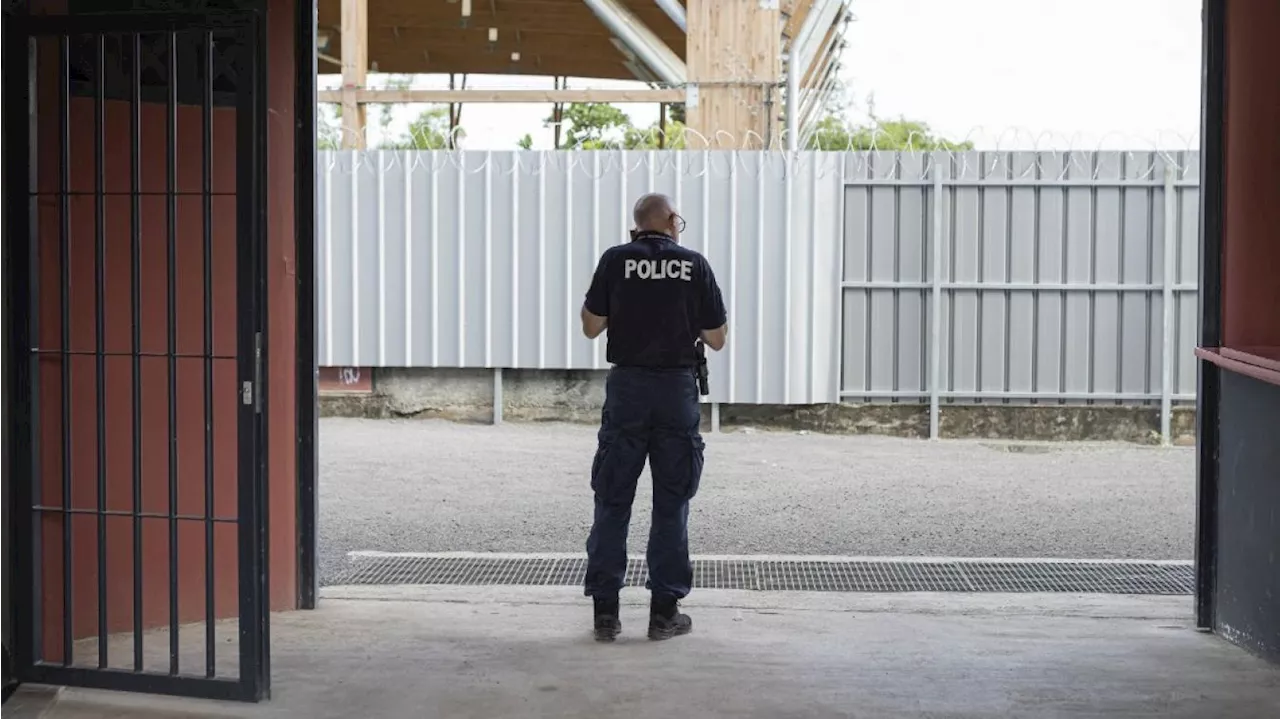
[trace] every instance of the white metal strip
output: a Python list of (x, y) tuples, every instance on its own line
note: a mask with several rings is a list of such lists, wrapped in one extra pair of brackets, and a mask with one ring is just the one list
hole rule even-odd
[(359, 258), (362, 234), (359, 227), (359, 155), (353, 154), (352, 174), (350, 188), (351, 221), (350, 252), (351, 261), (352, 301), (352, 352), (351, 365), (361, 366), (360, 347), (361, 325), (360, 321), (361, 311), (360, 305)]
[(333, 202), (333, 170), (332, 163), (326, 164), (324, 176), (325, 221), (324, 242), (325, 286), (325, 366), (334, 366), (334, 313), (333, 290), (334, 286), (333, 267), (333, 218), (332, 214)]
[(574, 205), (573, 201), (574, 189), (573, 175), (574, 163), (571, 155), (566, 155), (565, 178), (565, 230), (563, 240), (565, 251), (565, 280), (563, 285), (565, 304), (565, 320), (566, 324), (564, 340), (565, 356), (564, 368), (573, 367), (573, 357), (574, 333), (572, 325), (572, 298), (575, 281), (573, 266), (574, 237), (573, 216)]
[[(592, 152), (592, 222), (591, 226), (592, 262), (598, 262), (601, 254), (600, 243), (600, 200), (600, 152)], [(601, 369), (601, 347), (605, 340), (598, 338), (592, 344), (592, 368)]]
[(628, 183), (627, 150), (622, 150), (619, 155), (621, 167), (620, 174), (620, 194), (619, 211), (621, 222), (621, 231), (617, 240), (612, 244), (619, 244), (627, 240), (623, 238), (629, 238), (629, 232), (631, 225), (630, 213), (628, 209), (632, 205), (628, 196)]
[(493, 319), (493, 289), (492, 266), (493, 262), (492, 241), (492, 220), (494, 212), (493, 200), (492, 171), (493, 156), (492, 151), (485, 152), (483, 209), (484, 219), (483, 229), (484, 235), (484, 357), (485, 367), (493, 368), (492, 341)]
[(413, 255), (413, 212), (412, 181), (414, 166), (408, 153), (403, 153), (402, 159), (404, 174), (404, 230), (403, 241), (404, 245), (405, 317), (404, 321), (405, 343), (405, 366), (413, 367), (413, 304), (414, 300), (413, 285), (414, 260)]
[(816, 403), (819, 397), (818, 376), (815, 365), (819, 344), (817, 336), (817, 307), (819, 302), (818, 261), (818, 247), (819, 237), (818, 226), (819, 210), (818, 197), (820, 184), (819, 160), (827, 156), (815, 153), (807, 155), (811, 163), (810, 206), (809, 221), (811, 229), (809, 247), (809, 283), (810, 287), (808, 309), (808, 355), (807, 370), (809, 377), (809, 387), (806, 403)]
[[(738, 180), (737, 175), (738, 153), (735, 149), (729, 153), (729, 194), (728, 209), (729, 249), (728, 272), (729, 300), (728, 315), (730, 323), (737, 322), (737, 252), (739, 244), (738, 237)], [(736, 333), (736, 328), (730, 328), (728, 352), (728, 391), (727, 402), (732, 403), (736, 401), (736, 352), (732, 338)], [(701, 181), (705, 183), (710, 181), (710, 157), (708, 153)]]
[(466, 185), (467, 178), (466, 165), (467, 152), (456, 153), (458, 171), (457, 184), (458, 182), (457, 197), (456, 270), (458, 287), (457, 298), (458, 311), (457, 316), (458, 367), (466, 367), (466, 325), (467, 317), (466, 284)]
[(379, 150), (376, 155), (377, 167), (377, 179), (376, 184), (378, 195), (377, 207), (378, 217), (377, 243), (378, 257), (378, 366), (386, 366), (386, 344), (387, 338), (386, 321), (386, 234), (385, 179), (385, 151)]
[(1174, 379), (1173, 375), (1176, 347), (1174, 341), (1176, 311), (1174, 291), (1177, 268), (1177, 219), (1178, 191), (1175, 186), (1175, 168), (1170, 164), (1165, 170), (1164, 204), (1164, 249), (1162, 316), (1161, 395), (1161, 435), (1163, 443), (1168, 444), (1172, 441), (1171, 430), (1172, 402)]
[(538, 354), (537, 368), (546, 369), (546, 337), (547, 333), (546, 292), (547, 279), (546, 272), (546, 151), (539, 152), (538, 161), (538, 220), (537, 225), (538, 297)]
[(791, 349), (793, 344), (791, 331), (792, 309), (792, 263), (794, 227), (795, 154), (785, 153), (783, 169), (785, 175), (784, 206), (783, 271), (783, 301), (781, 331), (782, 357), (781, 371), (783, 404), (789, 404), (791, 393)]
[(944, 229), (943, 174), (944, 163), (935, 161), (933, 171), (933, 195), (932, 232), (933, 238), (931, 284), (931, 311), (929, 335), (930, 368), (929, 399), (930, 439), (940, 438), (941, 359), (941, 336), (943, 283), (943, 233)]
[(433, 163), (430, 174), (430, 195), (431, 199), (430, 224), (431, 310), (431, 367), (440, 367), (439, 308), (440, 301), (439, 282), (439, 218), (442, 213), (439, 202), (439, 179)]
[(837, 210), (839, 218), (835, 224), (835, 237), (836, 245), (834, 252), (836, 260), (832, 269), (834, 277), (833, 287), (836, 304), (833, 310), (831, 373), (829, 377), (831, 385), (830, 403), (839, 404), (841, 400), (840, 392), (843, 380), (844, 324), (845, 291), (840, 287), (844, 276), (845, 250), (845, 180), (847, 164), (845, 155), (839, 155), (836, 160), (840, 166), (833, 174), (835, 188), (833, 201), (831, 206)]
[(755, 394), (753, 401), (759, 404), (764, 402), (763, 394), (765, 329), (764, 314), (765, 303), (764, 299), (765, 287), (764, 276), (765, 254), (764, 250), (767, 243), (765, 235), (765, 197), (764, 154), (760, 153), (757, 159), (757, 177), (756, 218), (757, 222), (756, 235), (756, 335)]
[(520, 217), (521, 197), (520, 193), (521, 155), (517, 153), (512, 155), (511, 191), (512, 195), (511, 210), (512, 215), (511, 256), (511, 273), (510, 277), (511, 289), (511, 344), (510, 367), (520, 367), (520, 330), (521, 323), (520, 310), (520, 254), (521, 250), (520, 235), (521, 224)]

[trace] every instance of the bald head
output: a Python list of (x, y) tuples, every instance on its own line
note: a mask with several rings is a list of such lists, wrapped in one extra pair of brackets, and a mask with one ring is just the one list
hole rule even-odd
[(636, 228), (643, 231), (650, 231), (670, 233), (672, 229), (672, 220), (675, 212), (671, 202), (667, 196), (657, 193), (651, 193), (643, 196), (638, 199), (633, 209), (633, 218)]

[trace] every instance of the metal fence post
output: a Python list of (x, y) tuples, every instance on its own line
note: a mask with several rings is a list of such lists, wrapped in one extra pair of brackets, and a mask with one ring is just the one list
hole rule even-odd
[(501, 367), (493, 368), (493, 392), (492, 421), (494, 425), (501, 425), (503, 421), (504, 398), (503, 395), (503, 370)]
[(1161, 439), (1166, 446), (1172, 442), (1171, 432), (1174, 358), (1177, 349), (1173, 340), (1176, 313), (1175, 298), (1177, 239), (1177, 190), (1175, 182), (1175, 167), (1168, 163), (1165, 168), (1164, 187), (1164, 233), (1163, 242), (1164, 260), (1162, 293), (1163, 297), (1163, 311), (1161, 391)]
[(929, 411), (931, 439), (938, 439), (940, 435), (941, 349), (941, 327), (943, 280), (943, 233), (944, 229), (943, 178), (943, 162), (935, 156), (933, 171), (932, 244), (930, 342), (930, 382), (929, 387), (930, 407)]

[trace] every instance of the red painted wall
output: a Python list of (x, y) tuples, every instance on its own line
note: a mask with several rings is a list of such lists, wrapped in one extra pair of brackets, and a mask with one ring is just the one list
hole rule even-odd
[(1230, 0), (1226, 9), (1225, 187), (1224, 228), (1224, 344), (1231, 347), (1280, 347), (1280, 172), (1280, 46), (1280, 3), (1275, 0)]
[[(272, 0), (268, 14), (268, 328), (268, 413), (271, 601), (275, 610), (296, 606), (295, 302), (293, 172), (294, 0)], [(212, 222), (214, 354), (213, 373), (214, 515), (234, 519), (237, 511), (237, 434), (236, 305), (235, 111), (218, 107), (214, 121), (213, 192)], [(204, 360), (197, 358), (177, 359), (177, 501), (179, 515), (205, 515)], [(166, 514), (169, 506), (168, 359), (147, 356), (141, 360), (141, 511)], [(133, 511), (133, 392), (130, 357), (107, 357), (104, 382), (106, 506), (109, 512)], [(177, 353), (203, 355), (203, 206), (199, 195), (177, 198), (176, 287)], [(120, 194), (105, 198), (104, 320), (106, 352), (131, 352), (131, 198)], [(95, 348), (95, 200), (89, 195), (69, 197), (68, 326), (70, 351), (91, 353)], [(91, 354), (70, 357), (69, 442), (72, 509), (96, 510), (98, 479), (95, 358)], [(167, 351), (167, 260), (166, 197), (155, 195), (141, 198), (141, 341), (143, 354)], [(61, 357), (45, 356), (39, 362), (40, 505), (63, 506)], [(61, 349), (59, 197), (41, 193), (38, 199), (40, 349)], [(98, 633), (97, 517), (88, 513), (71, 517), (72, 632), (78, 638)], [(50, 513), (41, 521), (41, 581), (45, 661), (60, 661), (63, 617), (63, 516)], [(108, 632), (132, 631), (134, 560), (131, 517), (112, 516), (106, 526)], [(56, 44), (40, 47), (38, 98), (38, 189), (42, 193), (57, 193), (61, 149), (57, 131)], [(169, 622), (169, 527), (166, 519), (142, 519), (143, 615), (147, 627)], [(202, 621), (205, 614), (205, 524), (201, 521), (179, 521), (178, 601), (180, 622)], [(125, 101), (106, 103), (105, 188), (108, 193), (130, 191), (130, 107)], [(93, 101), (75, 97), (71, 104), (71, 192), (94, 192)], [(234, 616), (238, 610), (237, 534), (234, 523), (215, 525), (214, 608), (217, 616)], [(178, 191), (199, 192), (203, 176), (201, 108), (182, 106), (178, 118)], [(145, 104), (142, 119), (142, 191), (160, 193), (165, 190), (165, 105)]]
[(297, 557), (296, 338), (297, 324), (294, 195), (295, 168), (294, 137), (296, 76), (295, 35), (295, 0), (268, 0), (267, 32), (268, 104), (268, 232), (269, 250), (267, 259), (269, 363), (269, 405), (270, 545), (271, 607), (278, 611), (297, 607)]

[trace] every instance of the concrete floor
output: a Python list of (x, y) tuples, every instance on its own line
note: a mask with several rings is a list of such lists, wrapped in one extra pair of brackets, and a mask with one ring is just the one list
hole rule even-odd
[(328, 588), (320, 611), (277, 615), (273, 620), (274, 700), (259, 706), (238, 706), (67, 690), (42, 715), (51, 719), (102, 717), (414, 717), (877, 717), (1203, 717), (1251, 719), (1280, 716), (1280, 669), (1192, 628), (1188, 598), (1050, 595), (820, 594), (702, 591), (687, 604), (695, 619), (695, 635), (659, 644), (643, 640), (645, 613), (640, 592), (626, 597), (623, 639), (610, 646), (590, 641), (586, 603), (570, 588)]

